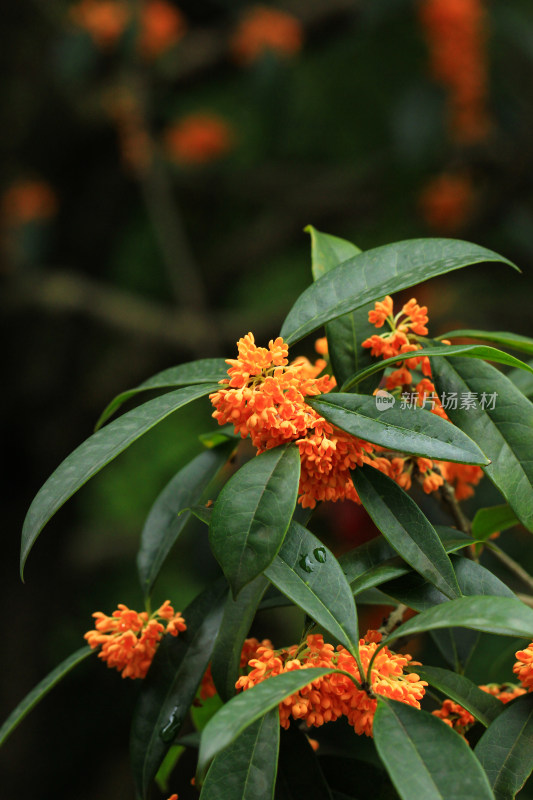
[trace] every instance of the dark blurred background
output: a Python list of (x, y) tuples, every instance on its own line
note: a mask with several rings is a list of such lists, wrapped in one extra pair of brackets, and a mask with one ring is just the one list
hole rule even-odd
[[(4, 551), (1, 564), (4, 607), (1, 719), (53, 666), (79, 647), (96, 608), (110, 613), (119, 601), (141, 608), (134, 558), (144, 517), (161, 487), (201, 446), (179, 439), (184, 417), (177, 413), (97, 476), (51, 521), (29, 558), (24, 586), (18, 579), (19, 536), (24, 515), (36, 491), (65, 456), (90, 434), (101, 410), (113, 396), (162, 369), (195, 358), (233, 355), (237, 338), (252, 330), (260, 344), (275, 334), (294, 300), (310, 281), (308, 223), (368, 248), (400, 239), (430, 235), (465, 238), (497, 250), (520, 265), (523, 275), (498, 267), (479, 267), (424, 285), (415, 293), (429, 308), (432, 335), (463, 326), (530, 333), (530, 299), (533, 280), (533, 8), (529, 0), (293, 0), (260, 6), (236, 0), (19, 0), (6, 6), (0, 31), (3, 121), (0, 127), (0, 214), (4, 384)], [(131, 800), (133, 793), (127, 760), (128, 724), (138, 687), (92, 660), (82, 665), (33, 712), (0, 752), (2, 796), (19, 800)], [(192, 527), (175, 551), (156, 588), (156, 602), (169, 598), (182, 609), (216, 570), (206, 550), (204, 529)], [(341, 546), (364, 537), (365, 519), (336, 510), (329, 530)], [(214, 425), (205, 401), (188, 410), (188, 429), (203, 433)]]

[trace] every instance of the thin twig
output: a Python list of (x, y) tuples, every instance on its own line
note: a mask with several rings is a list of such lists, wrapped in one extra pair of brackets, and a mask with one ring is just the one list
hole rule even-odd
[(396, 627), (402, 623), (404, 615), (408, 608), (408, 606), (400, 603), (384, 620), (382, 625), (377, 631), (385, 636), (386, 636), (392, 632)]
[[(458, 528), (466, 534), (471, 535), (471, 530), (472, 526), (470, 521), (463, 512), (458, 501), (457, 501), (453, 487), (445, 479), (440, 489), (440, 494), (452, 515)], [(437, 467), (434, 471), (438, 471)]]

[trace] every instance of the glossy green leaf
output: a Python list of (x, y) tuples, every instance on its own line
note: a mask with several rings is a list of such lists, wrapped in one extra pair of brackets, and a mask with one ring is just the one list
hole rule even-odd
[(67, 658), (62, 662), (33, 688), (16, 707), (7, 718), (0, 728), (0, 746), (36, 705), (47, 695), (49, 691), (75, 667), (89, 656), (96, 651), (87, 646), (81, 648)]
[(210, 524), (209, 537), (213, 553), (221, 565), (235, 597), (242, 588), (265, 570), (275, 557), (283, 541), (296, 505), (300, 472), (300, 458), (298, 448), (292, 444), (268, 450), (244, 464), (232, 477), (221, 491), (214, 505)]
[(323, 627), (352, 652), (358, 648), (358, 638), (357, 615), (352, 592), (339, 563), (331, 551), (309, 531), (297, 523), (292, 522), (279, 553), (265, 571), (266, 577), (284, 594), (307, 613), (315, 622)]
[(187, 630), (176, 637), (167, 636), (162, 639), (147, 676), (143, 681), (133, 718), (130, 742), (131, 759), (134, 781), (138, 795), (144, 800), (151, 784), (169, 748), (173, 743), (183, 724), (209, 662), (214, 642), (221, 622), (227, 590), (227, 583), (222, 578), (197, 597), (183, 612), (187, 625)]
[(515, 514), (508, 504), (500, 505), (479, 509), (475, 515), (472, 524), (472, 535), (479, 540), (485, 540), (493, 533), (503, 531), (520, 523)]
[(463, 675), (438, 667), (418, 665), (412, 669), (422, 680), (441, 691), (444, 695), (468, 710), (468, 711), (487, 728), (502, 712), (504, 707), (500, 700), (487, 692), (485, 692)]
[(516, 599), (508, 597), (491, 596), (466, 596), (437, 605), (421, 613), (401, 625), (386, 638), (387, 643), (398, 638), (440, 628), (461, 627), (508, 636), (533, 638), (533, 610)]
[(487, 464), (488, 460), (477, 444), (458, 428), (446, 420), (424, 409), (392, 407), (380, 411), (376, 404), (376, 398), (364, 395), (331, 393), (308, 398), (305, 401), (322, 416), (338, 427), (357, 437), (392, 450), (447, 461), (481, 465)]
[[(425, 356), (432, 358), (441, 355), (448, 357), (457, 356), (486, 360), (495, 362), (521, 369), (527, 372), (533, 373), (533, 367), (526, 363), (502, 351), (492, 347), (481, 345), (442, 345), (444, 346), (426, 347), (416, 352), (416, 356)], [(347, 380), (341, 388), (341, 392), (349, 392), (359, 383), (376, 373), (389, 367), (394, 367), (402, 360), (397, 357), (394, 357), (375, 362), (368, 367), (358, 372)]]
[[(424, 611), (436, 605), (446, 602), (448, 598), (433, 585), (420, 576), (412, 573), (379, 585), (381, 590), (399, 602), (403, 603), (418, 611)], [(467, 558), (461, 557), (452, 557), (458, 583), (462, 594), (466, 596), (476, 596), (487, 595), (516, 598), (515, 594), (493, 573), (481, 565)]]
[(533, 338), (528, 337), (509, 332), (493, 331), (486, 331), (467, 329), (456, 330), (440, 335), (437, 339), (469, 338), (493, 342), (521, 352), (533, 355)]
[(387, 476), (371, 466), (366, 465), (352, 470), (352, 479), (356, 490), (363, 505), (383, 535), (399, 555), (419, 573), (448, 597), (453, 598), (459, 597), (461, 593), (452, 564), (434, 528), (411, 497), (396, 483)]
[(528, 694), (507, 705), (499, 717), (485, 732), (477, 744), (474, 751), (487, 775), (496, 800), (513, 800), (533, 770), (533, 695)]
[(446, 408), (446, 412), (452, 421), (475, 441), (481, 444), (491, 463), (484, 468), (486, 473), (503, 495), (520, 520), (529, 530), (533, 530), (533, 460), (531, 456), (533, 449), (533, 405), (502, 373), (488, 363), (460, 358), (450, 360), (440, 358), (433, 360), (433, 376), (438, 394), (456, 392), (460, 395), (470, 392), (480, 400), (482, 394), (495, 396), (494, 409), (489, 401), (483, 409), (478, 402), (475, 408)]
[[(356, 583), (365, 580), (367, 574), (382, 567), (391, 569), (395, 571), (390, 577), (396, 577), (410, 572), (410, 567), (397, 556), (396, 552), (383, 536), (379, 536), (342, 555), (339, 560), (344, 573), (353, 590)], [(458, 530), (442, 526), (434, 526), (447, 554), (453, 552), (473, 543), (472, 537)], [(362, 591), (366, 587), (362, 586), (358, 591)], [(370, 583), (369, 586), (377, 585), (377, 583)]]
[(224, 701), (229, 700), (235, 693), (235, 684), (239, 675), (240, 660), (243, 643), (248, 634), (260, 602), (270, 582), (262, 575), (258, 575), (255, 579), (242, 589), (236, 599), (229, 595), (225, 606), (223, 618), (213, 651), (211, 665), (211, 669), (213, 680), (218, 692)]
[(343, 672), (339, 670), (324, 668), (310, 668), (305, 670), (298, 670), (277, 675), (235, 696), (211, 719), (202, 733), (198, 763), (197, 779), (201, 782), (212, 759), (234, 741), (246, 728), (280, 703), (284, 699), (318, 678), (333, 672)]
[[(326, 325), (326, 332), (329, 356), (333, 373), (339, 386), (351, 375), (371, 363), (372, 359), (369, 350), (362, 347), (361, 343), (376, 330), (368, 321), (368, 312), (374, 305), (370, 303), (358, 309), (334, 320)], [(359, 254), (361, 250), (350, 242), (321, 232), (309, 225), (305, 230), (311, 234), (312, 273), (315, 280), (341, 263)], [(365, 389), (372, 390), (366, 386), (360, 386), (361, 393), (365, 393)]]
[(280, 334), (291, 345), (324, 324), (366, 304), (435, 276), (477, 263), (498, 262), (514, 266), (510, 261), (489, 250), (467, 242), (449, 239), (434, 239), (429, 238), (403, 241), (379, 247), (362, 253), (346, 261), (320, 278), (300, 295), (284, 322)]
[[(520, 369), (512, 369), (507, 374), (507, 376), (511, 381), (519, 390), (523, 394), (527, 397), (533, 397), (533, 376), (530, 374)], [(533, 367), (533, 360), (528, 361), (529, 366)]]
[(94, 429), (99, 429), (125, 402), (138, 394), (146, 391), (162, 389), (174, 389), (179, 387), (205, 383), (209, 384), (218, 382), (227, 377), (228, 364), (222, 359), (203, 359), (183, 364), (170, 368), (158, 373), (134, 388), (121, 393), (110, 402), (101, 415)]
[(403, 800), (413, 800), (419, 797), (428, 800), (494, 800), (487, 777), (467, 743), (440, 719), (428, 713), (399, 702), (379, 699), (373, 725), (374, 739), (378, 753), (398, 793)]
[(209, 769), (200, 796), (202, 800), (273, 800), (277, 770), (280, 729), (278, 709), (274, 708), (246, 729), (224, 750), (217, 755)]
[(141, 537), (141, 543), (137, 558), (137, 565), (141, 586), (146, 597), (150, 594), (154, 583), (166, 558), (191, 516), (190, 507), (199, 502), (207, 487), (228, 459), (235, 445), (231, 442), (200, 454), (176, 474), (159, 495), (151, 509), (144, 525)]
[(25, 519), (22, 534), (20, 565), (22, 578), (26, 559), (34, 543), (45, 524), (68, 499), (92, 477), (144, 434), (168, 416), (187, 404), (218, 389), (216, 385), (201, 385), (183, 388), (154, 399), (132, 410), (91, 436), (67, 457), (44, 484), (32, 502)]
[(302, 798), (306, 800), (331, 800), (331, 793), (321, 768), (320, 762), (312, 748), (304, 731), (292, 724), (287, 730), (282, 730), (280, 738), (279, 771), (279, 777), (290, 799), (298, 800)]

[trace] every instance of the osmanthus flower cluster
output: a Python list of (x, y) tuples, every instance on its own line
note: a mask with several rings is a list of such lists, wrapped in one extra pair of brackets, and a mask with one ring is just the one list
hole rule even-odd
[(527, 691), (532, 692), (533, 690), (533, 641), (524, 650), (518, 651), (515, 654), (517, 660), (513, 667), (513, 672), (516, 674), (522, 685)]
[(336, 386), (335, 379), (326, 374), (321, 374), (327, 362), (319, 358), (313, 366), (306, 358), (301, 357), (288, 364), (288, 345), (279, 337), (265, 348), (256, 346), (253, 334), (249, 333), (238, 341), (238, 359), (226, 359), (230, 367), (228, 371), (229, 378), (220, 382), (225, 387), (209, 396), (216, 410), (212, 415), (222, 425), (230, 423), (243, 438), (249, 436), (259, 453), (285, 443), (295, 442), (300, 451), (301, 469), (299, 502), (305, 507), (313, 508), (318, 500), (358, 500), (350, 475), (350, 470), (365, 463), (374, 463), (373, 446), (336, 428), (306, 404), (305, 397), (329, 392)]
[[(464, 737), (467, 732), (475, 724), (475, 717), (461, 705), (449, 699), (445, 699), (440, 709), (433, 710), (432, 714), (441, 719), (449, 726), (455, 730)], [(505, 704), (526, 693), (526, 689), (520, 686), (509, 683), (499, 684), (493, 683), (486, 685), (480, 685), (479, 688), (483, 691), (492, 695)]]
[[(222, 425), (231, 423), (242, 438), (249, 436), (258, 453), (288, 442), (295, 442), (299, 449), (301, 462), (299, 501), (303, 507), (314, 508), (318, 501), (359, 500), (350, 475), (350, 470), (367, 463), (385, 473), (405, 489), (410, 489), (413, 474), (419, 476), (425, 492), (433, 492), (447, 480), (454, 486), (458, 500), (469, 496), (484, 473), (479, 467), (432, 461), (428, 458), (402, 457), (345, 432), (327, 421), (305, 402), (304, 398), (332, 391), (336, 385), (336, 380), (325, 372), (326, 362), (322, 357), (312, 364), (302, 356), (289, 363), (287, 345), (281, 337), (270, 341), (267, 348), (257, 346), (253, 334), (249, 333), (237, 342), (238, 354), (237, 359), (227, 359), (229, 378), (220, 381), (223, 388), (209, 396), (216, 411), (212, 415)], [(431, 398), (431, 411), (447, 419), (432, 382), (430, 360), (425, 356), (415, 356), (427, 332), (427, 308), (410, 299), (394, 317), (392, 297), (388, 296), (369, 312), (369, 321), (379, 329), (388, 323), (385, 332), (373, 335), (362, 343), (373, 355), (388, 358), (399, 356), (398, 368), (385, 378), (385, 389), (398, 394), (413, 387), (415, 370), (422, 370), (413, 392), (418, 406), (424, 406), (427, 398)], [(317, 341), (319, 354), (327, 352), (324, 338)]]
[[(255, 654), (247, 661), (248, 671), (236, 681), (236, 690), (245, 691), (270, 678), (288, 672), (316, 667), (337, 668), (349, 673), (360, 683), (360, 689), (346, 674), (334, 673), (315, 680), (284, 700), (279, 704), (280, 724), (285, 728), (289, 727), (291, 718), (305, 722), (310, 727), (317, 727), (345, 716), (357, 734), (372, 736), (373, 719), (377, 706), (377, 695), (385, 696), (418, 708), (425, 692), (426, 682), (420, 680), (416, 673), (403, 671), (412, 661), (412, 656), (396, 654), (384, 645), (375, 658), (371, 675), (371, 686), (367, 686), (359, 671), (355, 658), (340, 644), (336, 648), (331, 644), (325, 643), (322, 634), (308, 635), (305, 643), (276, 651), (268, 640), (260, 644), (255, 640), (246, 640), (245, 649), (255, 648)], [(362, 668), (366, 671), (382, 637), (378, 631), (370, 631), (358, 642)]]
[[(445, 419), (448, 417), (436, 392), (432, 377), (430, 358), (423, 356), (408, 356), (422, 348), (423, 337), (427, 336), (427, 306), (420, 306), (413, 297), (394, 315), (392, 298), (388, 295), (384, 300), (376, 303), (374, 309), (369, 312), (369, 321), (379, 329), (387, 323), (387, 329), (381, 334), (375, 334), (363, 341), (362, 346), (370, 350), (371, 354), (386, 359), (399, 356), (397, 368), (385, 377), (385, 389), (400, 399), (404, 391), (414, 398), (417, 406), (428, 407), (431, 412)], [(473, 495), (473, 488), (482, 478), (483, 472), (480, 467), (413, 457), (408, 458), (392, 457), (389, 474), (406, 490), (411, 487), (413, 471), (415, 467), (425, 493), (436, 491), (446, 479), (454, 488), (456, 497), (459, 501)], [(449, 344), (448, 340), (443, 340), (442, 344)]]
[(176, 636), (187, 628), (185, 621), (180, 612), (175, 611), (167, 599), (150, 617), (147, 612), (137, 612), (120, 603), (110, 617), (99, 611), (92, 614), (96, 621), (94, 629), (83, 635), (92, 649), (101, 647), (98, 657), (107, 662), (108, 667), (115, 668), (121, 673), (123, 678), (145, 678), (162, 636), (168, 634)]

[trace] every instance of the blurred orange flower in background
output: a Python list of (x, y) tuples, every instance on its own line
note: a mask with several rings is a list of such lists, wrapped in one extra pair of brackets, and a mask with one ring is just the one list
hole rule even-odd
[(140, 50), (143, 56), (150, 58), (155, 58), (170, 48), (182, 38), (186, 31), (186, 21), (179, 9), (164, 0), (149, 0), (143, 6), (141, 19)]
[(49, 219), (57, 213), (57, 201), (55, 193), (48, 183), (37, 179), (27, 179), (14, 182), (3, 194), (1, 202), (1, 214), (3, 222), (10, 226), (20, 225), (31, 221)]
[(487, 86), (486, 15), (481, 0), (422, 0), (419, 6), (420, 20), (425, 33), (430, 52), (430, 64), (433, 77), (447, 89), (451, 132), (453, 139), (459, 143), (470, 144), (483, 140), (489, 132), (489, 121), (486, 105)]
[(242, 19), (233, 36), (230, 44), (230, 48), (234, 58), (238, 63), (245, 64), (251, 63), (269, 51), (284, 57), (293, 56), (301, 50), (303, 41), (303, 33), (301, 23), (291, 15), (273, 8), (258, 5), (249, 9)]
[(470, 219), (474, 210), (475, 202), (475, 195), (474, 188), (471, 178), (465, 174), (457, 174), (445, 173), (430, 180), (422, 190), (419, 199), (420, 214), (429, 228), (445, 233), (452, 233), (464, 226)]
[(210, 112), (197, 112), (184, 117), (167, 128), (163, 135), (165, 148), (170, 158), (182, 164), (202, 164), (217, 160), (226, 154), (232, 149), (234, 141), (234, 133), (230, 125), (222, 117)]
[(70, 8), (69, 13), (71, 21), (77, 26), (87, 31), (97, 46), (106, 49), (114, 46), (124, 31), (130, 19), (130, 10), (128, 4), (122, 0), (82, 0)]

